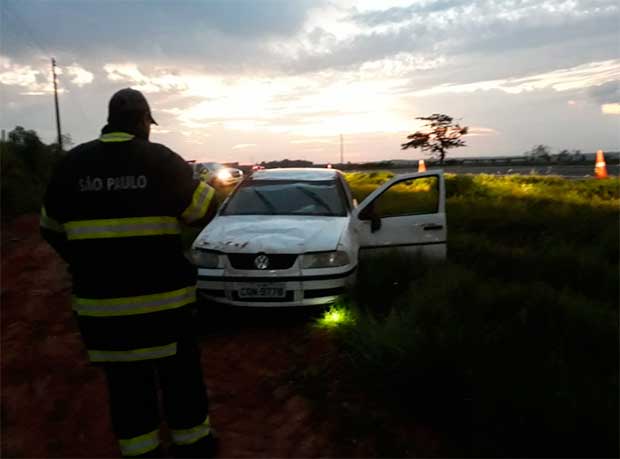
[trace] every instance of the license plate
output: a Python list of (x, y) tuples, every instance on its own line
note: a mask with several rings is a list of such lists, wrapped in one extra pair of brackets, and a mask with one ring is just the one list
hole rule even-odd
[(240, 287), (238, 292), (240, 298), (281, 298), (285, 297), (286, 293), (284, 286), (284, 284), (247, 284), (241, 287)]

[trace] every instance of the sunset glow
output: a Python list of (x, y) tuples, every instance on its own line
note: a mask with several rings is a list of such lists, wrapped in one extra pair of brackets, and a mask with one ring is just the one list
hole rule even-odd
[[(418, 1), (355, 2), (346, 0), (289, 3), (242, 1), (243, 27), (227, 9), (240, 5), (186, 3), (179, 10), (163, 3), (149, 10), (129, 1), (125, 13), (127, 18), (142, 16), (129, 27), (109, 21), (107, 28), (93, 27), (89, 17), (107, 18), (111, 13), (102, 5), (64, 0), (54, 9), (49, 2), (3, 2), (7, 13), (32, 26), (32, 34), (9, 24), (0, 53), (0, 83), (3, 95), (2, 129), (11, 130), (16, 124), (37, 130), (46, 142), (54, 139), (51, 99), (50, 54), (58, 60), (63, 126), (77, 144), (95, 137), (105, 122), (108, 97), (119, 88), (132, 87), (146, 94), (159, 125), (152, 130), (152, 140), (166, 144), (189, 159), (245, 162), (302, 157), (317, 162), (336, 162), (339, 157), (339, 135), (345, 138), (345, 159), (355, 161), (425, 157), (421, 152), (399, 150), (407, 135), (422, 126), (416, 117), (445, 112), (470, 129), (459, 155), (517, 155), (537, 144), (547, 144), (554, 150), (577, 148), (586, 151), (619, 149), (617, 131), (620, 127), (620, 60), (614, 53), (620, 9), (616, 2), (537, 2), (528, 0), (509, 7), (500, 2)], [(51, 14), (58, 24), (59, 35), (35, 27)], [(541, 36), (547, 50), (543, 53), (528, 37)], [(560, 51), (571, 46), (569, 55)], [(140, 24), (152, 22), (152, 29)]]

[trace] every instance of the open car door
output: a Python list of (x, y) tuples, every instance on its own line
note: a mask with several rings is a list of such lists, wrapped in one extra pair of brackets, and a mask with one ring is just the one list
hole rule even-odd
[(390, 251), (395, 249), (415, 255), (420, 255), (434, 259), (446, 259), (447, 228), (445, 210), (445, 182), (442, 170), (431, 170), (420, 173), (398, 175), (371, 193), (355, 210), (356, 225), (360, 247), (360, 256)]

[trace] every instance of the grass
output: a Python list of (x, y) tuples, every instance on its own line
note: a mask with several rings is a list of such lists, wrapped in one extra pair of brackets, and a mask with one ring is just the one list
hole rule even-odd
[[(619, 289), (620, 179), (571, 181), (557, 177), (465, 175), (446, 174), (448, 234), (448, 261), (436, 264), (391, 253), (360, 265), (356, 288), (315, 322), (315, 326), (332, 337), (348, 365), (330, 368), (327, 361), (302, 371), (304, 379), (317, 399), (324, 398), (334, 380), (340, 379), (336, 372), (347, 372), (374, 407), (382, 407), (386, 412), (343, 414), (344, 422), (362, 438), (371, 432), (383, 441), (379, 456), (411, 456), (410, 439), (399, 437), (390, 416), (397, 420), (414, 418), (443, 433), (446, 455), (460, 456), (583, 457), (618, 457), (618, 307)], [(387, 172), (346, 174), (358, 202), (394, 175)], [(390, 206), (407, 206), (416, 189), (394, 192)], [(364, 418), (370, 422), (352, 422)]]
[[(437, 265), (391, 253), (361, 265), (356, 289), (316, 325), (330, 331), (368, 396), (403, 415), (414, 416), (444, 432), (454, 456), (618, 457), (618, 276), (620, 183), (619, 179), (571, 181), (555, 177), (517, 176), (447, 176), (448, 261)], [(348, 175), (354, 194), (359, 200), (391, 176), (380, 173)], [(390, 424), (377, 427), (389, 438)], [(327, 320), (335, 313), (345, 321)]]

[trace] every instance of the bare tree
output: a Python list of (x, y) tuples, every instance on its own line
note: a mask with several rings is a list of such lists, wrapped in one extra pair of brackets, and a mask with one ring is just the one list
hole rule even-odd
[(416, 119), (426, 121), (425, 129), (416, 132), (407, 136), (408, 142), (401, 144), (401, 149), (415, 148), (419, 148), (423, 151), (428, 151), (431, 157), (438, 157), (440, 164), (443, 164), (447, 150), (451, 148), (466, 146), (465, 141), (460, 138), (468, 133), (468, 127), (462, 127), (457, 123), (453, 125), (453, 118), (444, 114), (434, 114), (427, 117), (417, 117)]

